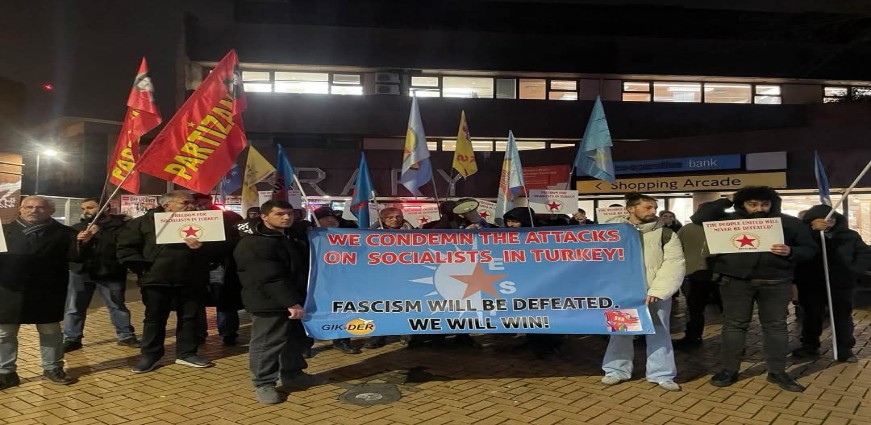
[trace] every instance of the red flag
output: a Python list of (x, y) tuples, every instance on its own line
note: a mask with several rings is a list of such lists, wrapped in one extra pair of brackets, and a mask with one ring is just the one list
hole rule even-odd
[(112, 158), (109, 163), (109, 182), (132, 193), (139, 193), (140, 181), (138, 173), (134, 168), (139, 158), (139, 141), (141, 137), (160, 124), (162, 120), (160, 113), (154, 99), (154, 89), (150, 78), (145, 58), (143, 57), (127, 102), (128, 108)]
[(246, 105), (236, 51), (231, 50), (205, 79), (197, 90), (183, 105), (143, 153), (138, 170), (174, 183), (200, 193), (209, 193), (234, 164), (237, 157), (247, 144), (241, 116)]

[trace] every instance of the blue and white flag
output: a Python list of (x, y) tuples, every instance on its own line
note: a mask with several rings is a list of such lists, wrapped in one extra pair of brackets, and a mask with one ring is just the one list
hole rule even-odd
[(611, 154), (612, 140), (600, 97), (596, 97), (595, 103), (582, 139), (581, 145), (577, 153), (574, 163), (577, 175), (586, 175), (612, 183), (615, 183), (615, 173)]
[(419, 188), (432, 180), (432, 171), (430, 161), (430, 155), (426, 143), (426, 139), (418, 105), (417, 98), (413, 96), (406, 137), (400, 179), (400, 183), (416, 196), (423, 196)]
[(513, 132), (509, 131), (508, 140), (500, 178), (499, 187), (495, 211), (495, 219), (501, 221), (503, 215), (515, 207), (514, 200), (521, 195), (525, 195), (525, 185), (522, 171), (522, 167)]
[(832, 207), (829, 182), (823, 165), (817, 151), (814, 151), (815, 163), (814, 167), (819, 193), (821, 203)]

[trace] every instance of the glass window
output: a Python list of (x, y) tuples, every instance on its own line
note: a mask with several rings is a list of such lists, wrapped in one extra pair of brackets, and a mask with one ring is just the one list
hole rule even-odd
[(531, 150), (546, 149), (546, 142), (542, 141), (516, 141), (518, 151), (527, 150)]
[(570, 101), (578, 100), (578, 92), (554, 91), (549, 91), (548, 98), (552, 100), (572, 100)]
[(650, 86), (650, 82), (627, 82), (623, 81), (623, 94), (622, 99), (623, 101), (646, 102), (651, 101)]
[(275, 91), (282, 93), (304, 93), (327, 94), (329, 93), (328, 73), (288, 72), (275, 72)]
[(781, 104), (781, 87), (778, 85), (756, 85), (755, 90), (754, 103), (759, 104)]
[(411, 86), (416, 87), (439, 87), (439, 77), (431, 76), (411, 76)]
[(654, 82), (653, 86), (654, 102), (701, 102), (701, 83), (682, 82), (678, 83), (672, 82)]
[(343, 85), (333, 85), (330, 92), (331, 94), (348, 95), (363, 95), (363, 86)]
[(871, 194), (852, 194), (849, 196), (848, 213), (849, 217), (848, 226), (859, 233), (863, 240), (867, 243), (871, 244)]
[(351, 85), (361, 85), (361, 76), (358, 74), (332, 74), (332, 84)]
[(551, 80), (551, 90), (564, 91), (577, 91), (577, 81), (571, 80)]
[(824, 87), (823, 92), (823, 102), (826, 103), (839, 102), (844, 100), (847, 96), (849, 92), (849, 87), (835, 87), (831, 86), (829, 87)]
[(516, 79), (496, 79), (496, 99), (517, 99), (517, 94)]
[[(475, 152), (489, 152), (494, 150), (493, 144), (493, 140), (472, 140), (472, 147)], [(503, 149), (504, 151), (504, 146)]]
[(641, 102), (651, 102), (651, 97), (650, 93), (634, 93), (624, 92), (622, 101)]
[(871, 97), (871, 87), (852, 87), (850, 91), (851, 97), (854, 99), (862, 98)]
[(557, 148), (576, 147), (576, 144), (572, 143), (565, 143), (551, 142), (550, 144), (550, 148)]
[(546, 99), (546, 80), (542, 79), (519, 79), (519, 91), (520, 99)]
[(442, 151), (455, 151), (456, 144), (456, 140), (447, 140), (443, 139), (441, 142), (442, 147)]
[(409, 96), (424, 97), (440, 97), (441, 93), (439, 89), (429, 89), (411, 88), (409, 91)]
[(751, 84), (721, 83), (704, 83), (704, 103), (751, 103), (752, 99), (752, 88)]
[(691, 222), (690, 218), (694, 212), (693, 209), (693, 202), (692, 198), (668, 198), (668, 209), (674, 213), (678, 221), (683, 224), (687, 224)]
[(438, 151), (438, 142), (436, 141), (427, 141), (427, 147), (429, 151)]
[(442, 78), (442, 97), (448, 97), (471, 98), (494, 98), (494, 79), (487, 77), (452, 77), (446, 76)]
[(242, 71), (242, 76), (243, 82), (267, 81), (271, 81), (270, 72), (266, 71)]
[(623, 82), (623, 92), (650, 92), (650, 82)]
[(273, 87), (271, 83), (247, 83), (243, 83), (244, 92), (272, 92)]

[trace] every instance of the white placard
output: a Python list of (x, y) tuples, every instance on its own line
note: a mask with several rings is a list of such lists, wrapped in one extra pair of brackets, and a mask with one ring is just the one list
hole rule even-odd
[(0, 252), (6, 252), (8, 251), (5, 238), (5, 235), (1, 224), (0, 226)]
[(148, 210), (156, 207), (158, 203), (158, 197), (154, 196), (126, 195), (120, 195), (120, 214), (129, 216), (135, 218), (144, 215)]
[(497, 203), (485, 200), (477, 199), (479, 201), (479, 205), (477, 209), (480, 216), (485, 219), (485, 221), (491, 224), (495, 224), (496, 214), (495, 212)]
[(156, 244), (184, 243), (184, 237), (195, 237), (202, 242), (213, 241), (225, 241), (225, 236), (222, 210), (208, 210), (206, 211), (195, 211), (168, 213), (154, 213), (156, 240)]
[(773, 244), (784, 244), (783, 230), (780, 217), (774, 218), (766, 218), (704, 222), (704, 229), (708, 247), (711, 254), (758, 252), (770, 252)]
[(440, 220), (438, 205), (434, 204), (420, 204), (418, 205), (407, 205), (403, 206), (403, 215), (407, 221), (416, 227), (420, 228), (425, 224), (431, 222)]
[(596, 208), (596, 215), (597, 223), (601, 224), (605, 224), (610, 220), (616, 217), (624, 217), (628, 216), (628, 212), (626, 210), (622, 205), (617, 207), (612, 207)]
[(561, 214), (570, 215), (577, 212), (578, 207), (577, 194), (577, 190), (530, 189), (528, 199), (528, 204), (536, 213), (549, 214)]

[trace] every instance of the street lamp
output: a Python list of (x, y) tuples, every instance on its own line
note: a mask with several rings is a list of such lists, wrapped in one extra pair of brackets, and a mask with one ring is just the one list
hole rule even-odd
[(50, 148), (46, 148), (39, 151), (37, 151), (36, 157), (35, 180), (34, 194), (37, 195), (39, 194), (39, 178), (40, 160), (42, 155), (49, 157), (55, 157), (58, 155), (58, 151)]

